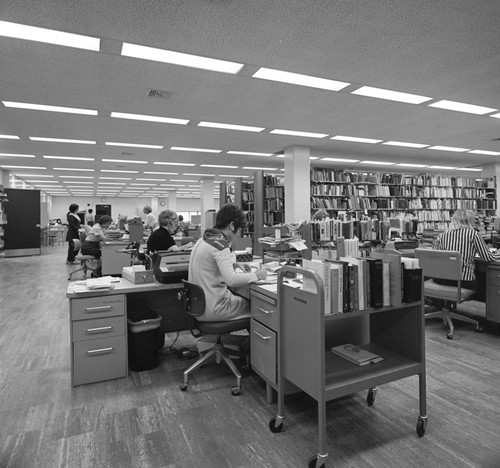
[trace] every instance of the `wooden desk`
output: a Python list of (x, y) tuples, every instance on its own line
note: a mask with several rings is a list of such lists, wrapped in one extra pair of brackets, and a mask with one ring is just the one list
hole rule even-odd
[(70, 314), (71, 372), (73, 386), (89, 383), (126, 377), (128, 372), (127, 315), (130, 310), (153, 310), (162, 317), (160, 333), (184, 330), (187, 329), (183, 308), (177, 299), (177, 293), (183, 286), (179, 283), (170, 284), (154, 283), (136, 285), (122, 278), (111, 291), (102, 291), (96, 290), (79, 293), (74, 292), (74, 282), (69, 283), (66, 296), (69, 300)]

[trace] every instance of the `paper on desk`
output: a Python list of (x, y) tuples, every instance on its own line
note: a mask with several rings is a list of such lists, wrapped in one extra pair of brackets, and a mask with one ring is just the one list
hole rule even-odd
[(308, 248), (303, 240), (297, 240), (293, 241), (289, 241), (286, 243), (290, 244), (288, 245), (294, 248), (298, 251), (306, 250)]

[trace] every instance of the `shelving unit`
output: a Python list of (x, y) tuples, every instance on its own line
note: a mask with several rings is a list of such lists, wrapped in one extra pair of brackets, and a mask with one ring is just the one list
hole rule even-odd
[(325, 209), (334, 217), (338, 211), (350, 211), (355, 219), (359, 219), (364, 215), (376, 215), (381, 220), (395, 217), (405, 212), (410, 212), (415, 215), (418, 224), (417, 232), (421, 233), (426, 229), (446, 229), (453, 211), (457, 209), (471, 209), (482, 213), (486, 216), (496, 215), (496, 179), (492, 178), (478, 180), (466, 177), (453, 177), (427, 174), (413, 175), (382, 173), (355, 173), (325, 169), (313, 169), (311, 175), (311, 201), (312, 213), (321, 208)]
[(254, 231), (254, 185), (253, 181), (248, 181), (241, 178), (236, 178), (234, 182), (234, 196), (235, 200), (234, 203), (242, 209), (245, 215), (247, 221), (247, 225), (242, 235), (244, 237), (253, 237)]
[(5, 245), (3, 237), (4, 235), (4, 230), (3, 226), (7, 224), (7, 216), (4, 209), (4, 203), (7, 199), (7, 195), (4, 191), (4, 186), (0, 184), (0, 258), (5, 257), (4, 249)]
[[(309, 461), (308, 467), (323, 467), (327, 457), (326, 440), (326, 401), (368, 389), (367, 402), (370, 407), (375, 402), (376, 386), (415, 375), (419, 376), (419, 413), (416, 429), (420, 437), (424, 435), (427, 423), (426, 406), (425, 343), (423, 301), (344, 314), (324, 315), (324, 289), (321, 281), (315, 273), (295, 267), (283, 267), (278, 274), (278, 296), (277, 315), (274, 320), (278, 319), (276, 339), (278, 344), (277, 350), (278, 368), (277, 386), (278, 396), (278, 414), (269, 423), (271, 432), (281, 432), (283, 428), (284, 410), (285, 382), (292, 384), (308, 394), (318, 402), (318, 451)], [(373, 365), (357, 366), (330, 352), (331, 347), (347, 343), (356, 345), (382, 356), (383, 361)], [(317, 294), (282, 285), (285, 275), (295, 273), (310, 277), (316, 284)]]

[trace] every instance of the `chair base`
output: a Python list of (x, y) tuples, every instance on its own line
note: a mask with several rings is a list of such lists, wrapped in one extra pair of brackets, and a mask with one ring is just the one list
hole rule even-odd
[(482, 332), (483, 330), (478, 321), (473, 319), (451, 311), (448, 307), (444, 307), (439, 311), (432, 312), (424, 315), (424, 319), (431, 318), (440, 317), (443, 319), (443, 323), (449, 327), (449, 331), (447, 335), (447, 339), (453, 339), (454, 331), (454, 327), (453, 323), (452, 318), (458, 320), (468, 323), (474, 324), (476, 332)]
[(93, 268), (89, 267), (87, 262), (96, 260), (96, 258), (92, 256), (84, 256), (87, 257), (91, 257), (89, 258), (83, 258), (80, 256), (78, 256), (74, 259), (79, 260), (82, 266), (76, 270), (70, 272), (69, 277), (68, 275), (68, 280), (71, 280), (74, 274), (79, 273), (77, 272), (83, 271), (83, 279), (87, 279), (87, 273), (88, 271), (92, 272), (97, 268)]
[(223, 361), (230, 369), (236, 378), (236, 386), (232, 387), (232, 391), (233, 395), (239, 395), (241, 388), (241, 382), (242, 376), (231, 359), (226, 352), (221, 342), (220, 334), (217, 339), (217, 342), (212, 349), (211, 349), (187, 369), (183, 372), (183, 383), (180, 388), (184, 391), (187, 391), (189, 380), (189, 375), (204, 364), (214, 356), (216, 364), (219, 364)]

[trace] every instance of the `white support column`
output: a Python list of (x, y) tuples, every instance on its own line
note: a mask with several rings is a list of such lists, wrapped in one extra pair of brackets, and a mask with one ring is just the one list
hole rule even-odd
[(213, 228), (212, 217), (208, 215), (209, 210), (215, 210), (214, 182), (214, 178), (202, 178), (201, 181), (201, 224), (200, 228), (201, 235), (208, 228)]
[(168, 192), (168, 209), (172, 210), (173, 211), (177, 211), (177, 201), (176, 192), (172, 190)]
[(151, 197), (151, 205), (152, 211), (157, 217), (159, 210), (159, 208), (158, 197)]
[(311, 219), (310, 192), (310, 148), (302, 146), (293, 146), (285, 148), (284, 154), (285, 158), (285, 222), (290, 223), (298, 222), (300, 220), (308, 221)]

